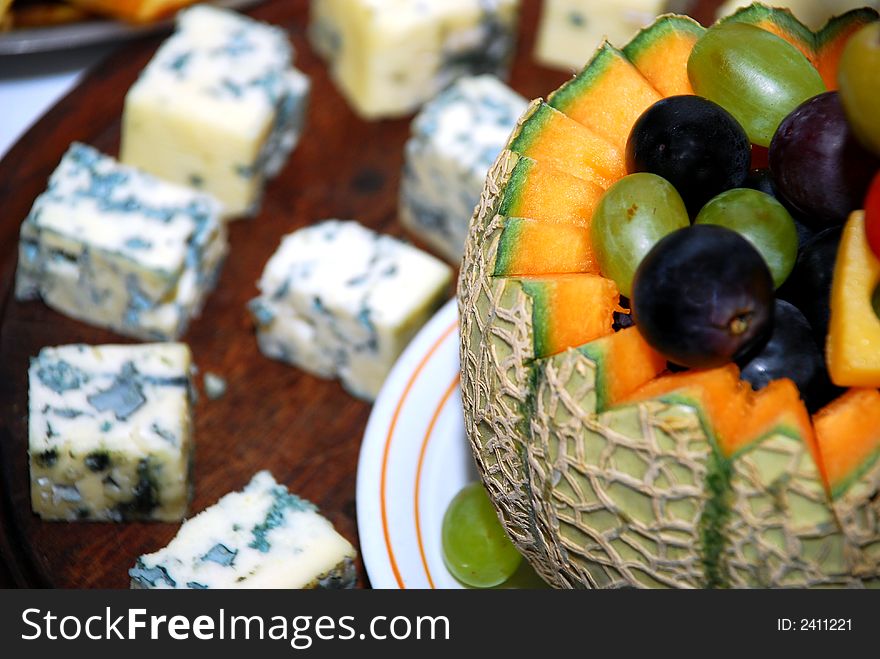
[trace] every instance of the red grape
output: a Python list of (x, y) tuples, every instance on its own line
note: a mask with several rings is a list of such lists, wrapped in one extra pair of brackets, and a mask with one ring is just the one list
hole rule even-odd
[(880, 159), (862, 146), (855, 137), (845, 117), (839, 94), (835, 92), (827, 92), (811, 99), (801, 105), (782, 122), (773, 138), (770, 148), (770, 168), (776, 188), (789, 204), (817, 229), (842, 224), (851, 212), (860, 208), (872, 177), (880, 166)]
[(875, 255), (880, 259), (880, 172), (878, 172), (871, 183), (865, 203), (865, 225), (868, 242)]

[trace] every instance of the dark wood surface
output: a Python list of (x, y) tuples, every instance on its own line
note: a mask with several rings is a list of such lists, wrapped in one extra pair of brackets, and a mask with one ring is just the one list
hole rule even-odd
[[(358, 533), (355, 511), (355, 481), (358, 451), (371, 406), (348, 395), (337, 382), (319, 380), (291, 367), (264, 358), (258, 351), (246, 302), (256, 295), (255, 283), (283, 234), (326, 217), (352, 218), (378, 230), (404, 236), (397, 220), (397, 190), (409, 119), (368, 123), (357, 119), (330, 81), (324, 63), (314, 55), (306, 40), (307, 0), (274, 0), (249, 13), (288, 29), (297, 50), (296, 64), (310, 76), (313, 87), (307, 131), (282, 174), (269, 185), (260, 214), (252, 220), (235, 222), (230, 229), (231, 253), (203, 313), (182, 339), (191, 345), (199, 370), (219, 373), (230, 383), (226, 396), (213, 402), (202, 395), (196, 409), (195, 497), (190, 511), (201, 511), (227, 492), (243, 487), (257, 470), (267, 468), (293, 491), (315, 502), (341, 533), (358, 546)], [(38, 302), (19, 303), (12, 296), (19, 226), (71, 141), (79, 140), (116, 155), (124, 95), (161, 41), (150, 39), (121, 47), (50, 111), (14, 146), (0, 165), (0, 478), (0, 585), (123, 588), (128, 586), (127, 570), (138, 555), (156, 550), (168, 543), (180, 527), (176, 524), (45, 523), (31, 513), (27, 459), (27, 371), (29, 358), (45, 346), (81, 342), (93, 344), (131, 342), (114, 334), (68, 319)], [(524, 0), (518, 51), (510, 86), (528, 98), (546, 95), (566, 79), (567, 74), (537, 66), (532, 57), (539, 1)], [(360, 585), (369, 586), (363, 564), (358, 564)]]

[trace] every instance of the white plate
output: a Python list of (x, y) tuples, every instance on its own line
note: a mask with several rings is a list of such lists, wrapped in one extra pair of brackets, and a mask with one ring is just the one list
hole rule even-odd
[(478, 478), (464, 430), (459, 389), (459, 348), (456, 301), (451, 299), (430, 321), (407, 348), (392, 370), (373, 408), (360, 452), (357, 480), (357, 515), (362, 555), (373, 588), (462, 588), (445, 567), (441, 551), (441, 522), (448, 503), (464, 485)]

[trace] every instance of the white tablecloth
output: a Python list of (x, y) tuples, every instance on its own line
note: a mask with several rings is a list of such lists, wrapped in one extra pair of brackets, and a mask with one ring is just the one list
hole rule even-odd
[(97, 63), (112, 50), (113, 46), (100, 46), (56, 53), (0, 57), (0, 160), (25, 131), (78, 82), (86, 71)]

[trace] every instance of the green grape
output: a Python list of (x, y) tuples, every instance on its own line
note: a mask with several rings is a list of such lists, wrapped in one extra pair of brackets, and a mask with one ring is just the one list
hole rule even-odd
[(500, 590), (513, 589), (538, 590), (551, 588), (537, 573), (527, 560), (522, 560), (520, 565), (514, 574), (508, 579), (495, 588)]
[(818, 72), (798, 49), (779, 37), (757, 27), (742, 23), (723, 23), (710, 28), (696, 44), (689, 58), (688, 69), (689, 78), (696, 93), (717, 103), (731, 113), (744, 128), (752, 143), (767, 147), (781, 121), (804, 101), (825, 91), (825, 86)]
[(467, 485), (450, 502), (443, 519), (442, 528), (442, 543), (444, 560), (448, 569), (457, 580), (468, 586), (480, 588), (490, 588), (502, 584), (516, 572), (522, 559), (505, 532), (482, 484), (478, 482)]
[(659, 176), (649, 173), (635, 173), (620, 179), (607, 190), (594, 211), (591, 228), (591, 238), (600, 268), (604, 276), (614, 280), (623, 296), (631, 297), (633, 278), (637, 268), (643, 258), (660, 239), (678, 229), (689, 226), (689, 217), (683, 201), (673, 185)]
[(695, 224), (711, 224), (723, 226), (739, 233), (751, 243), (763, 257), (770, 270), (776, 289), (785, 281), (793, 269), (798, 254), (798, 235), (794, 220), (784, 206), (770, 195), (757, 190), (740, 188), (727, 191), (715, 197), (706, 204), (696, 218)]
[(838, 79), (841, 99), (849, 122), (854, 132), (867, 148), (880, 155), (880, 88), (880, 22), (875, 22), (864, 27), (851, 37), (842, 54), (838, 71)]

